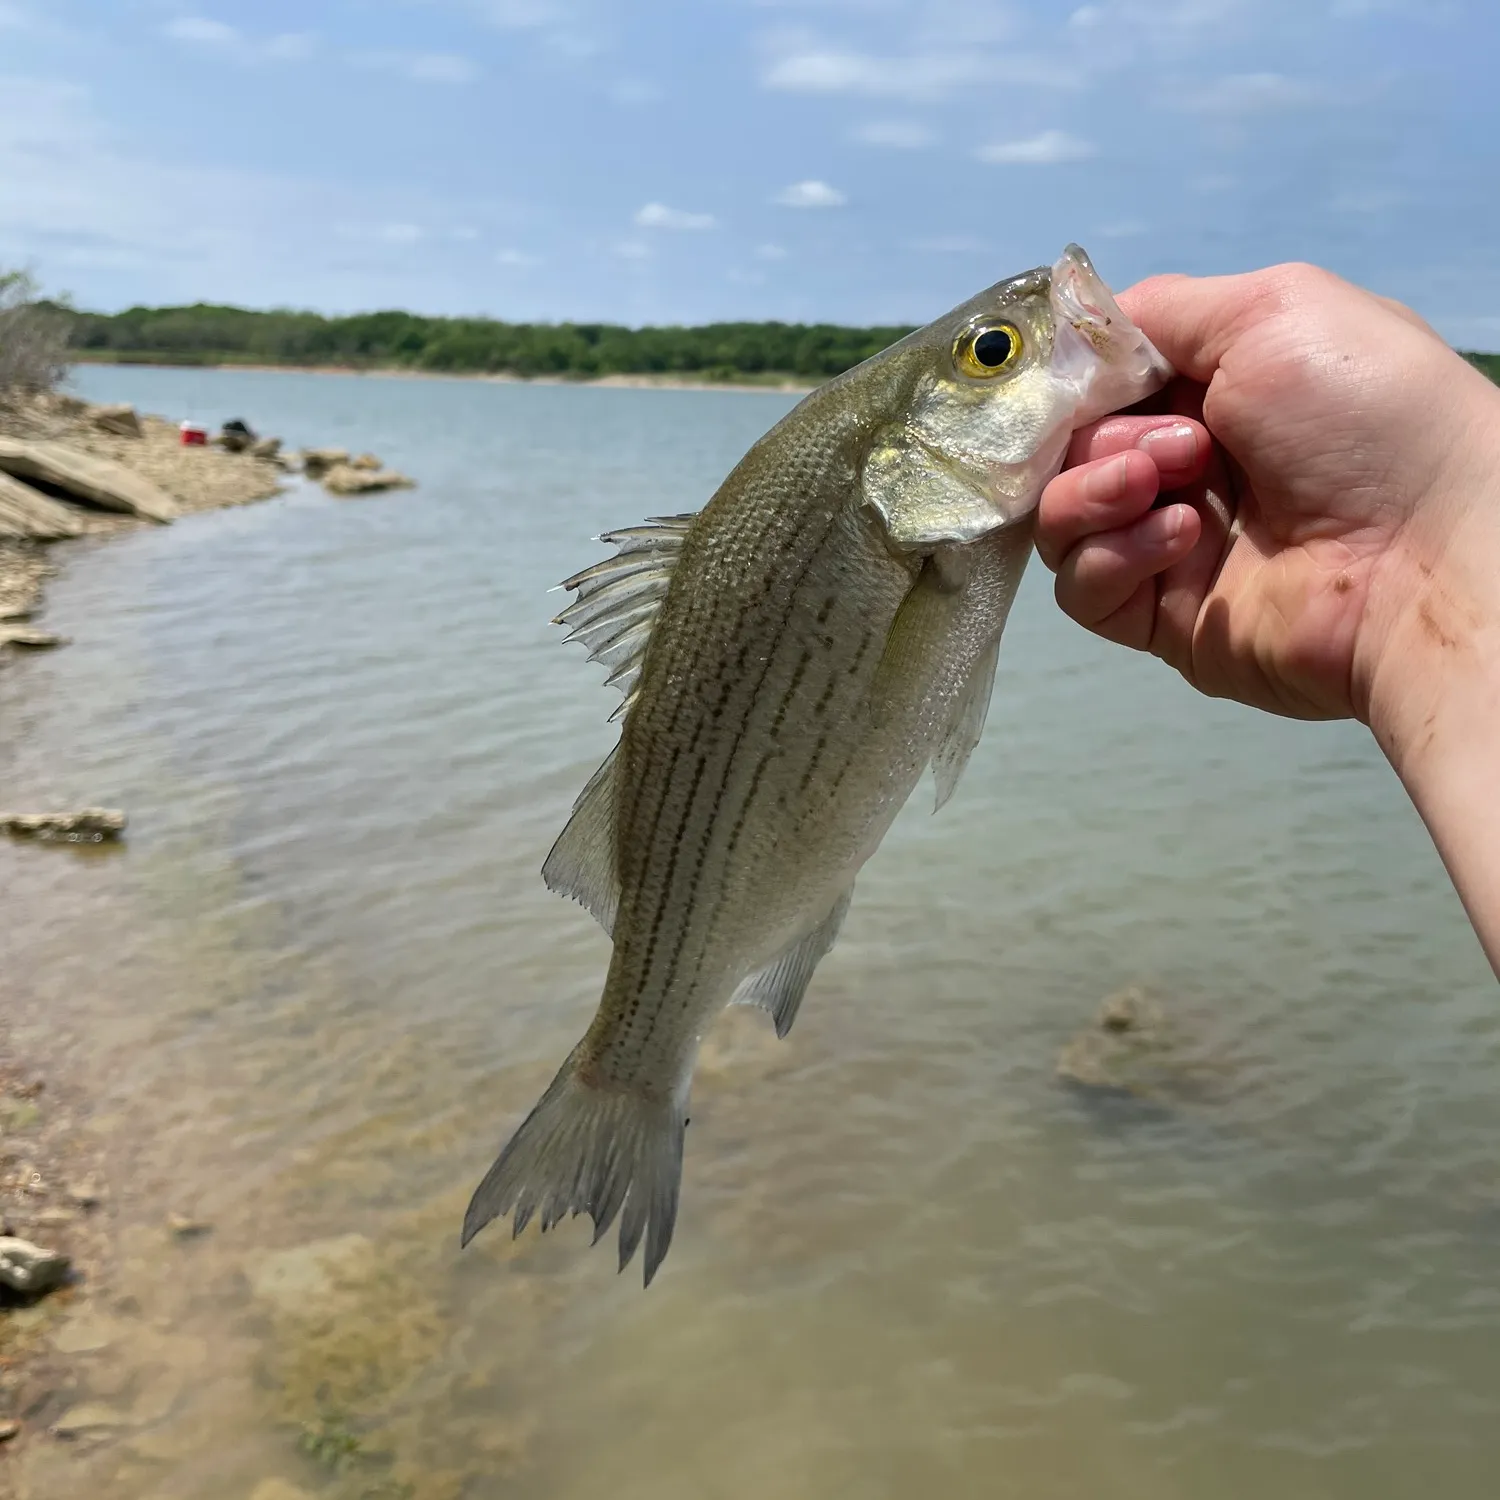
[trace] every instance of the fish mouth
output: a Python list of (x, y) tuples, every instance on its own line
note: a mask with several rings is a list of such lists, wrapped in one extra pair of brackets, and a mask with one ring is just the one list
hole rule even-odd
[(1160, 389), (1174, 374), (1172, 367), (1137, 326), (1125, 315), (1081, 246), (1070, 243), (1051, 269), (1049, 294), (1054, 320), (1054, 373), (1076, 386), (1080, 402), (1079, 425), (1138, 401)]

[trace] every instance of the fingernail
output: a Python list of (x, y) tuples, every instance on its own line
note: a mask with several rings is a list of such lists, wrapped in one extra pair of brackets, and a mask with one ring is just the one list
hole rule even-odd
[(1137, 535), (1140, 541), (1148, 547), (1163, 547), (1174, 541), (1181, 532), (1184, 518), (1183, 507), (1175, 505), (1161, 510), (1152, 511), (1138, 524)]
[(1084, 479), (1084, 491), (1086, 499), (1096, 504), (1103, 504), (1117, 499), (1125, 490), (1128, 467), (1123, 455), (1119, 455), (1106, 463), (1090, 468)]
[(1190, 469), (1196, 461), (1198, 450), (1198, 437), (1196, 429), (1192, 425), (1185, 423), (1149, 431), (1138, 440), (1137, 447), (1148, 454), (1161, 472), (1178, 472)]

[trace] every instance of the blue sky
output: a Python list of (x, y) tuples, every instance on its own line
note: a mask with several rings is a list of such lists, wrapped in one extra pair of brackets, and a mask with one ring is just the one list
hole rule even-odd
[(204, 299), (340, 310), (387, 306), (511, 317), (693, 322), (726, 317), (918, 322), (1078, 238), (1116, 287), (1156, 270), (1219, 271), (1310, 258), (1412, 303), (1458, 343), (1500, 349), (1500, 6), (1493, 0), (1101, 0), (1080, 6), (1024, 0), (386, 0), (0, 0), (0, 260), (31, 263), (47, 285), (94, 307)]

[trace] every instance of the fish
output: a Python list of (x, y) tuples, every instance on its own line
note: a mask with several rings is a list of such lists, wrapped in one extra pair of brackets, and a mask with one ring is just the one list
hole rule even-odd
[(621, 693), (619, 741), (583, 789), (541, 872), (548, 887), (588, 908), (613, 941), (602, 997), (591, 1024), (472, 1194), (460, 1243), (508, 1213), (516, 1236), (536, 1217), (544, 1232), (569, 1215), (588, 1214), (597, 1244), (618, 1217), (621, 1272), (644, 1241), (643, 1282), (649, 1287), (674, 1237), (691, 1083), (701, 1036), (729, 1003), (761, 1006), (785, 1038), (819, 962), (835, 944), (859, 874), (930, 764), (939, 809), (950, 799), (986, 723), (1004, 623), (1033, 547), (1033, 513), (1076, 428), (1155, 393), (1173, 372), (1122, 311), (1081, 247), (1070, 244), (1055, 263), (1008, 277), (812, 392), (750, 448), (699, 512), (655, 517), (599, 537), (614, 554), (564, 581), (574, 600), (559, 616)]

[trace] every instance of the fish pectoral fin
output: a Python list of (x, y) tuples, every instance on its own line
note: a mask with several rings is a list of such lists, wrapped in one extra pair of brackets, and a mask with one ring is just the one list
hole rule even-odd
[(936, 786), (935, 812), (941, 809), (952, 795), (967, 765), (972, 752), (981, 739), (992, 694), (1001, 639), (998, 633), (993, 642), (978, 654), (955, 701), (948, 727), (932, 758), (932, 764)]
[(628, 710), (639, 678), (647, 646), (685, 538), (695, 514), (654, 517), (642, 525), (605, 533), (598, 539), (617, 548), (615, 555), (568, 578), (560, 587), (574, 591), (577, 597), (552, 622), (572, 626), (568, 641), (581, 640), (589, 649), (589, 660), (602, 662), (612, 670), (607, 683), (618, 688), (624, 700), (614, 717)]
[(541, 873), (548, 888), (577, 901), (594, 915), (606, 932), (611, 934), (620, 897), (616, 827), (616, 747), (595, 772), (574, 804), (573, 812), (545, 860)]
[(826, 917), (812, 931), (789, 946), (767, 965), (743, 981), (733, 995), (731, 1003), (758, 1006), (771, 1013), (778, 1037), (784, 1038), (790, 1030), (817, 965), (834, 944), (852, 899), (852, 883), (841, 895)]

